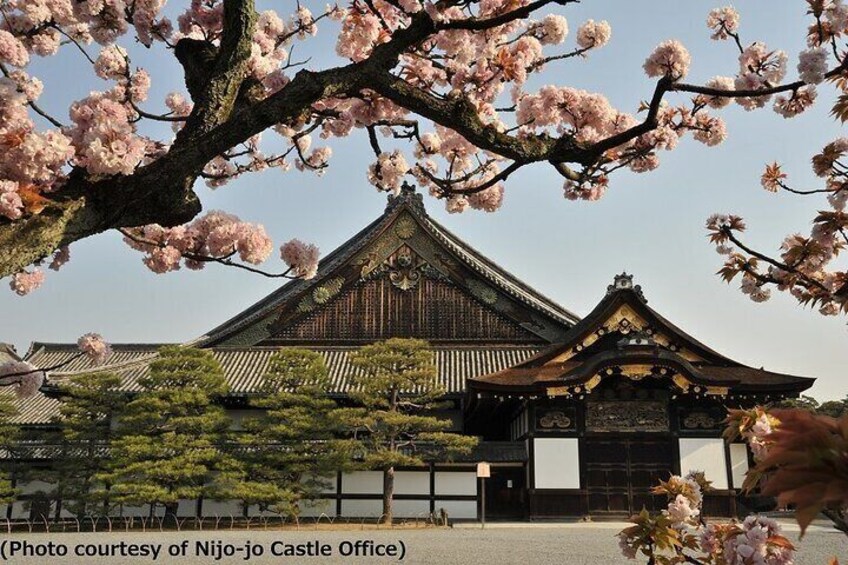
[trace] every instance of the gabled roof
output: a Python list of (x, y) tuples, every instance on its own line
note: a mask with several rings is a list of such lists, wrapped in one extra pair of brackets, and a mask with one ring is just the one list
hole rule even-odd
[(716, 352), (676, 326), (649, 307), (640, 287), (632, 284), (632, 276), (625, 274), (617, 276), (600, 303), (565, 335), (563, 340), (524, 362), (504, 370), (470, 380), (469, 389), (476, 391), (540, 394), (580, 392), (590, 390), (607, 375), (622, 375), (635, 380), (650, 377), (666, 378), (685, 391), (690, 388), (708, 394), (798, 393), (812, 386), (815, 379), (788, 375), (749, 367)]
[[(462, 292), (487, 312), (527, 333), (527, 340), (550, 343), (563, 335), (579, 318), (521, 281), (482, 255), (426, 214), (421, 195), (405, 184), (400, 194), (390, 197), (384, 214), (329, 254), (320, 262), (316, 278), (291, 281), (244, 311), (198, 338), (195, 344), (201, 346), (246, 346), (264, 344), (283, 328), (292, 327), (356, 286), (386, 270), (399, 249), (406, 249), (420, 259), (421, 273), (438, 278)], [(316, 293), (323, 293), (320, 305), (316, 305)]]

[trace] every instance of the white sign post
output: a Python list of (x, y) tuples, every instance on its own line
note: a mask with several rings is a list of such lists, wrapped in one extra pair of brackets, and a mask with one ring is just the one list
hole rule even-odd
[(485, 479), (490, 477), (490, 464), (486, 462), (479, 462), (477, 465), (477, 477), (481, 479), (481, 528), (485, 528), (485, 497), (486, 493), (485, 484)]

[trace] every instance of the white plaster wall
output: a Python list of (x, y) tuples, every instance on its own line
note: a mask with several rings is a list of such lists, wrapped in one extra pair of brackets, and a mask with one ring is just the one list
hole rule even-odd
[[(144, 505), (140, 506), (123, 506), (120, 513), (121, 516), (128, 517), (133, 516), (146, 518), (149, 514), (150, 509), (149, 505)], [(165, 512), (164, 508), (160, 506), (156, 508), (155, 516), (163, 517)]]
[(533, 443), (534, 450), (533, 465), (536, 489), (575, 489), (580, 488), (579, 448), (577, 438), (534, 438)]
[(477, 481), (476, 472), (472, 471), (466, 472), (437, 472), (435, 474), (435, 495), (467, 495), (476, 496), (477, 492)]
[(716, 489), (728, 489), (727, 468), (723, 439), (717, 438), (679, 438), (680, 463), (681, 473), (685, 475), (692, 471), (703, 471), (707, 480), (712, 481), (712, 487)]
[(382, 494), (383, 490), (383, 475), (382, 471), (358, 471), (356, 472), (343, 474), (342, 479), (342, 493), (357, 494)]
[(435, 502), (435, 512), (438, 516), (440, 508), (444, 508), (448, 515), (449, 519), (477, 519), (477, 501), (462, 501), (446, 500), (442, 501), (437, 499)]
[(429, 472), (425, 471), (399, 471), (395, 473), (395, 494), (425, 495), (429, 495), (430, 491), (430, 487)]
[[(184, 500), (179, 500), (177, 512), (177, 516), (182, 517), (192, 517), (196, 514), (197, 506), (197, 500)], [(212, 501), (204, 501), (204, 511), (207, 503)]]
[(205, 499), (203, 502), (202, 509), (203, 516), (208, 517), (227, 517), (231, 516), (238, 518), (242, 516), (243, 512), (241, 504), (237, 501), (225, 500), (218, 501), (218, 500)]
[(334, 517), (336, 514), (336, 501), (333, 499), (318, 499), (310, 501), (302, 501), (300, 504), (300, 517), (318, 517), (324, 514), (329, 517)]
[(347, 517), (379, 517), (382, 513), (382, 500), (342, 500), (342, 511), (341, 515)]
[(393, 512), (395, 517), (402, 518), (426, 518), (429, 514), (429, 500), (397, 500), (396, 498), (393, 502)]
[(741, 488), (747, 472), (749, 468), (748, 463), (748, 449), (746, 444), (742, 443), (734, 443), (729, 445), (731, 464), (733, 488)]
[(19, 501), (12, 504), (12, 510), (11, 519), (29, 519), (29, 512), (24, 503)]

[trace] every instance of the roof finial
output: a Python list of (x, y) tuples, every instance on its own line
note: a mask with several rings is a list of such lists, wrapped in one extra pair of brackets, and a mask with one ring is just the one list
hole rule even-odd
[(615, 276), (613, 283), (607, 287), (607, 294), (619, 291), (633, 291), (643, 302), (647, 303), (647, 301), (642, 293), (641, 286), (633, 284), (633, 275), (629, 275), (625, 272)]
[(416, 187), (404, 181), (398, 193), (390, 193), (388, 196), (388, 202), (386, 208), (386, 213), (393, 211), (402, 204), (406, 203), (411, 210), (422, 215), (426, 215), (423, 202), (423, 196), (416, 191)]

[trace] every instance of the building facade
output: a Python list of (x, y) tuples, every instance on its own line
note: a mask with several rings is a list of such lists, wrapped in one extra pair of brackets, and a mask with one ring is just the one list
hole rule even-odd
[[(473, 249), (426, 214), (420, 195), (407, 188), (391, 198), (384, 214), (322, 260), (314, 280), (295, 280), (189, 344), (211, 350), (221, 364), (232, 391), (224, 401), (236, 425), (251, 409), (250, 402), (271, 357), (282, 346), (308, 347), (322, 354), (329, 369), (335, 397), (344, 398), (352, 368), (347, 355), (357, 347), (391, 337), (415, 337), (430, 341), (450, 408), (439, 415), (452, 420), (452, 431), (482, 438), (472, 455), (455, 462), (432, 461), (426, 468), (402, 469), (396, 473), (395, 516), (412, 518), (444, 510), (454, 519), (479, 519), (483, 487), (486, 491), (487, 519), (531, 519), (620, 515), (661, 505), (648, 491), (659, 478), (690, 470), (704, 470), (716, 489), (707, 501), (707, 512), (727, 515), (736, 511), (737, 494), (750, 457), (743, 443), (727, 445), (719, 438), (727, 406), (745, 406), (795, 396), (812, 385), (813, 380), (746, 367), (708, 348), (653, 311), (629, 275), (617, 276), (596, 308), (583, 319), (545, 297)], [(24, 359), (42, 368), (69, 362), (49, 377), (49, 384), (35, 397), (18, 401), (17, 423), (27, 427), (52, 426), (60, 401), (55, 396), (55, 385), (75, 374), (99, 369), (121, 374), (123, 391), (133, 394), (161, 344), (116, 344), (106, 366), (94, 368), (83, 358), (75, 359), (75, 344), (33, 343)], [(375, 517), (381, 513), (382, 474), (379, 470), (340, 474), (322, 498), (304, 509), (304, 515)], [(240, 515), (236, 503), (183, 501), (179, 514)], [(476, 478), (476, 462), (490, 462), (492, 477), (483, 483)], [(34, 505), (18, 502), (7, 510), (10, 517), (24, 517)], [(27, 496), (36, 500), (49, 485), (20, 484)], [(121, 513), (145, 515), (144, 508), (124, 508)], [(33, 456), (32, 464), (49, 464), (49, 456)], [(57, 501), (47, 501), (58, 515)]]

